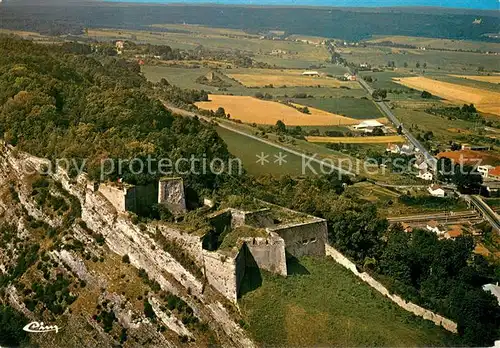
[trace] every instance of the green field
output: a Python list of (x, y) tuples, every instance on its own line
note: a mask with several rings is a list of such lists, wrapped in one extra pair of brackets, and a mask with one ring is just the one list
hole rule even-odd
[[(374, 88), (377, 89), (387, 89), (385, 90), (396, 89), (403, 90), (410, 93), (410, 89), (402, 85), (398, 84), (393, 81), (393, 78), (399, 78), (413, 76), (409, 74), (405, 74), (392, 71), (375, 72), (369, 71), (362, 71), (359, 73), (362, 77), (366, 78), (367, 76), (371, 77), (374, 81), (368, 83)], [(420, 93), (417, 94), (420, 96)], [(404, 94), (407, 95), (407, 93)]]
[[(302, 175), (302, 158), (298, 156), (282, 151), (277, 148), (220, 127), (216, 127), (219, 135), (226, 143), (230, 152), (235, 156), (241, 160), (243, 164), (243, 168), (251, 174), (256, 175), (268, 174), (277, 175)], [(256, 162), (261, 153), (268, 155), (269, 163), (261, 164)], [(286, 163), (281, 164), (275, 163), (276, 159), (280, 152), (285, 156)], [(313, 165), (314, 168), (318, 168), (318, 165)]]
[[(397, 69), (408, 73), (412, 71), (421, 73), (425, 70), (426, 73), (439, 73), (448, 72), (456, 74), (477, 72), (478, 68), (482, 67), (487, 71), (499, 70), (498, 56), (478, 53), (465, 52), (442, 51), (410, 49), (399, 49), (387, 47), (369, 47), (351, 47), (343, 48), (340, 52), (341, 56), (348, 61), (356, 64), (369, 63), (374, 67), (387, 65), (388, 61), (394, 61)], [(420, 68), (416, 68), (416, 63), (420, 63)], [(404, 69), (404, 63), (407, 63), (408, 67)], [(423, 63), (427, 63), (427, 67), (423, 68)]]
[[(279, 87), (271, 88), (248, 88), (220, 74), (222, 78), (233, 85), (222, 92), (216, 87), (200, 84), (196, 82), (197, 77), (206, 75), (211, 69), (204, 67), (197, 68), (177, 67), (173, 67), (165, 65), (146, 65), (141, 68), (142, 72), (149, 81), (156, 82), (163, 78), (167, 79), (170, 83), (182, 88), (186, 88), (204, 90), (215, 94), (226, 93), (237, 95), (248, 95), (252, 96), (259, 92), (265, 94), (269, 94), (277, 98), (293, 97), (296, 94), (303, 93), (317, 97), (326, 98), (335, 98), (350, 97), (359, 98), (366, 96), (366, 92), (361, 88), (351, 89), (320, 87), (289, 87), (283, 88)], [(253, 73), (253, 69), (220, 69), (224, 73), (240, 72)]]
[(342, 98), (315, 98), (293, 99), (293, 102), (304, 105), (324, 110), (330, 112), (358, 119), (373, 119), (383, 117), (385, 117), (371, 100), (351, 97), (344, 97)]
[(415, 37), (407, 36), (387, 36), (375, 35), (369, 40), (366, 42), (374, 43), (386, 41), (390, 41), (397, 44), (401, 44), (412, 45), (418, 47), (423, 47), (435, 49), (456, 50), (476, 51), (477, 50), (483, 51), (500, 52), (500, 44), (496, 43), (465, 40), (442, 39), (438, 38)]
[[(236, 51), (245, 52), (255, 60), (282, 67), (307, 68), (312, 65), (324, 64), (329, 57), (326, 47), (292, 41), (261, 39), (258, 35), (246, 33), (240, 30), (214, 28), (192, 25), (173, 25), (168, 24), (151, 26), (151, 31), (123, 29), (95, 29), (89, 30), (88, 37), (100, 41), (110, 41), (120, 39), (125, 39), (143, 43), (168, 45), (173, 48), (186, 49), (194, 49), (199, 46), (214, 50)], [(273, 55), (272, 50), (281, 50), (285, 54)], [(157, 27), (170, 30), (171, 31), (158, 31)]]
[(330, 259), (317, 259), (305, 258), (300, 260), (300, 264), (296, 262), (287, 264), (289, 276), (285, 278), (258, 271), (247, 272), (241, 291), (242, 295), (239, 305), (253, 339), (261, 346), (339, 346), (343, 347), (374, 346), (406, 347), (411, 346), (456, 346), (458, 341), (455, 336), (429, 322), (414, 316), (400, 308), (371, 288), (347, 270)]
[[(433, 75), (432, 78), (438, 80), (446, 82), (458, 84), (471, 87), (500, 92), (500, 84), (491, 83), (487, 82), (468, 79), (453, 76), (445, 75)], [(460, 75), (459, 73), (455, 75)]]
[(433, 132), (435, 140), (444, 143), (448, 143), (449, 140), (453, 140), (459, 142), (467, 141), (467, 136), (470, 132), (474, 132), (475, 128), (480, 126), (471, 122), (457, 119), (455, 120), (448, 120), (447, 118), (438, 116), (432, 115), (420, 110), (413, 110), (406, 108), (396, 108), (393, 111), (397, 118), (408, 128), (412, 128), (412, 132), (415, 134), (429, 131)]

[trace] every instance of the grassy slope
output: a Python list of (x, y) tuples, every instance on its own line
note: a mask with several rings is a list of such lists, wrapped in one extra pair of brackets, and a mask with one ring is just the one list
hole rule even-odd
[[(277, 148), (246, 137), (237, 133), (232, 132), (223, 128), (217, 127), (217, 131), (219, 135), (226, 143), (230, 152), (241, 160), (243, 164), (243, 168), (252, 174), (259, 175), (264, 174), (283, 175), (287, 174), (292, 175), (302, 175), (302, 161), (301, 157), (288, 153), (283, 152)], [(286, 155), (286, 162), (281, 165), (273, 162), (277, 159), (273, 157), (281, 152)], [(271, 162), (262, 165), (257, 163), (258, 157), (256, 157), (262, 153), (270, 156), (267, 159)], [(314, 168), (318, 167), (313, 165)]]
[(331, 259), (315, 259), (303, 258), (300, 263), (288, 268), (294, 274), (284, 278), (262, 273), (262, 285), (251, 291), (260, 281), (254, 272), (250, 282), (247, 276), (242, 292), (240, 307), (253, 337), (259, 344), (282, 346), (310, 346), (314, 345), (333, 346), (433, 346), (456, 345), (455, 337), (431, 323), (418, 318), (401, 309), (378, 293)]

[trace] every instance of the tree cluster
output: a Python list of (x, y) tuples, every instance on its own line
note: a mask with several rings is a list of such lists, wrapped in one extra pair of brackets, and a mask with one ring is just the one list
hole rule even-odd
[[(187, 104), (208, 98), (205, 91), (183, 90), (160, 81), (156, 89), (140, 75), (137, 64), (112, 57), (106, 57), (98, 60), (89, 55), (68, 53), (67, 47), (40, 45), (12, 38), (1, 38), (0, 43), (0, 122), (0, 135), (9, 143), (24, 151), (53, 160), (59, 158), (73, 159), (79, 163), (85, 163), (85, 168), (91, 179), (101, 179), (100, 167), (102, 159), (124, 160), (153, 158), (153, 173), (157, 168), (159, 158), (167, 158), (175, 162), (178, 158), (190, 158), (192, 154), (201, 158), (206, 155), (208, 161), (215, 157), (229, 159), (227, 148), (214, 129), (201, 123), (198, 119), (174, 116), (163, 105), (157, 97), (179, 104)], [(115, 180), (119, 177), (132, 184), (144, 184), (156, 180), (160, 174), (146, 173), (147, 168), (138, 174), (132, 172), (129, 166), (123, 166), (121, 175), (116, 165), (114, 170), (105, 178)], [(185, 180), (193, 189), (214, 188), (217, 183), (216, 175), (208, 173), (201, 175), (186, 175)]]

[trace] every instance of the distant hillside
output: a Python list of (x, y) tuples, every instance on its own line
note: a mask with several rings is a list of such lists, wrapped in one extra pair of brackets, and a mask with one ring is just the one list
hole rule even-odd
[[(57, 1), (48, 1), (35, 4), (28, 2), (8, 1), (0, 6), (1, 26), (8, 29), (29, 30), (53, 34), (79, 33), (86, 27), (117, 27), (145, 29), (151, 24), (166, 23), (186, 23), (228, 28), (243, 29), (252, 32), (274, 29), (284, 30), (289, 34), (301, 34), (340, 38), (348, 40), (357, 40), (374, 35), (398, 35), (435, 37), (455, 39), (491, 40), (483, 34), (500, 32), (500, 23), (497, 12), (491, 11), (480, 11), (452, 10), (429, 8), (386, 8), (382, 9), (366, 8), (359, 9), (316, 7), (260, 7), (209, 5), (168, 5), (98, 2), (75, 3), (71, 1), (64, 5)], [(482, 19), (480, 24), (473, 24), (478, 15)]]

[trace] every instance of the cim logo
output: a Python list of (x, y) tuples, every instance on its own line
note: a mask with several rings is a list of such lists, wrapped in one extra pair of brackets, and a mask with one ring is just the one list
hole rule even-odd
[(43, 322), (32, 322), (23, 327), (23, 330), (27, 332), (39, 333), (55, 331), (57, 334), (59, 330), (59, 329), (57, 325), (51, 325), (45, 326)]

